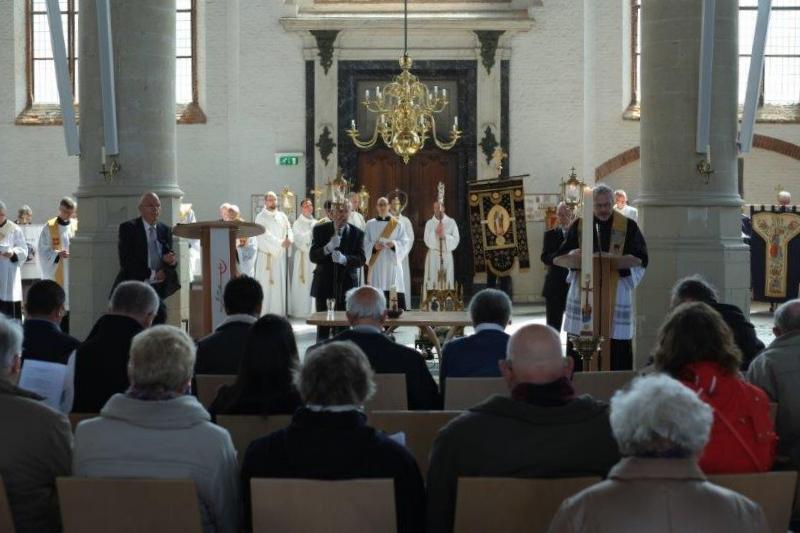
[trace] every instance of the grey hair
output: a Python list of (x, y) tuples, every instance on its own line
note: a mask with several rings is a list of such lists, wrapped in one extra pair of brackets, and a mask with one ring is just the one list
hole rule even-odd
[(707, 303), (716, 303), (718, 300), (718, 295), (714, 287), (699, 274), (696, 274), (691, 276), (685, 277), (677, 281), (672, 290), (671, 300), (672, 306), (676, 306), (680, 303), (688, 301), (697, 301)]
[(126, 281), (119, 284), (113, 291), (110, 299), (109, 308), (112, 313), (116, 313), (144, 317), (151, 314), (155, 315), (159, 306), (159, 297), (153, 288), (149, 285), (139, 281)]
[(182, 330), (173, 326), (159, 325), (143, 331), (136, 335), (131, 342), (130, 353), (128, 364), (128, 374), (132, 385), (138, 389), (147, 390), (158, 390), (183, 392), (183, 388), (192, 377), (194, 368), (196, 353), (195, 345), (190, 337)]
[(475, 326), (482, 323), (494, 323), (506, 328), (508, 324), (511, 316), (512, 308), (511, 300), (505, 292), (495, 289), (488, 288), (480, 291), (474, 295), (469, 304), (468, 309), (473, 325)]
[(0, 201), (0, 211), (6, 211), (7, 209), (6, 204), (2, 201)]
[(627, 194), (625, 190), (621, 189), (618, 189), (614, 191), (614, 195), (615, 197), (619, 195), (625, 197), (627, 200)]
[[(379, 290), (374, 287), (367, 285), (348, 290), (345, 297), (345, 308), (349, 318), (354, 319), (366, 319), (381, 320), (386, 309), (386, 300), (384, 294)], [(369, 298), (360, 297), (355, 293), (367, 293), (371, 293)]]
[(774, 317), (774, 324), (775, 328), (779, 329), (782, 334), (798, 331), (800, 331), (800, 299), (793, 299), (782, 304), (776, 309)]
[(614, 190), (607, 185), (603, 183), (598, 183), (593, 188), (593, 199), (600, 195), (604, 194), (608, 195), (613, 201), (614, 195)]
[(696, 393), (668, 375), (659, 373), (635, 379), (627, 390), (617, 391), (611, 400), (610, 425), (622, 455), (629, 456), (647, 456), (667, 454), (693, 457), (700, 454), (708, 441), (713, 420), (713, 410), (698, 397)]
[(301, 366), (294, 371), (293, 382), (300, 395), (305, 403), (324, 406), (343, 405), (362, 405), (375, 393), (374, 373), (364, 352), (352, 341), (334, 341), (309, 350)]
[(0, 314), (0, 370), (7, 370), (12, 364), (14, 356), (21, 354), (22, 350), (23, 336), (23, 331), (21, 326), (18, 322)]
[(29, 205), (25, 204), (18, 209), (18, 214), (27, 214), (32, 215), (32, 209)]

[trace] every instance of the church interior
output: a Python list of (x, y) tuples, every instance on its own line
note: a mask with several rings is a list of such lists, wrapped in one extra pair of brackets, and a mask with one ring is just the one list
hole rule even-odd
[[(699, 514), (702, 531), (799, 531), (800, 391), (800, 215), (790, 196), (800, 196), (800, 0), (0, 0), (0, 424), (35, 439), (63, 439), (62, 466), (35, 489), (60, 503), (61, 511), (21, 500), (31, 481), (23, 454), (53, 455), (48, 448), (10, 444), (0, 461), (0, 532), (157, 531), (664, 531)], [(179, 425), (185, 436), (174, 442), (220, 470), (177, 467), (179, 455), (146, 451), (166, 427), (149, 404), (185, 401), (198, 421)], [(182, 389), (143, 387), (146, 365), (168, 349), (192, 361)], [(388, 436), (379, 460), (362, 436), (325, 433), (352, 410)], [(28, 325), (41, 321), (64, 329), (58, 358), (33, 352)], [(500, 350), (482, 370), (458, 360), (459, 341), (490, 334), (505, 335), (472, 350), (474, 358)], [(110, 368), (79, 362), (115, 343), (121, 339), (120, 386), (113, 391)], [(246, 410), (227, 410), (248, 386), (279, 387), (265, 372), (279, 372), (285, 389), (249, 400)], [(574, 411), (586, 392), (605, 422), (592, 425)], [(548, 417), (581, 420), (575, 439), (548, 426)], [(85, 400), (89, 378), (111, 385), (100, 403)], [(124, 315), (138, 323), (131, 332), (107, 319)], [(614, 507), (630, 498), (639, 510), (628, 517)], [(506, 450), (506, 457), (472, 458), (490, 447)], [(655, 496), (658, 483), (675, 499), (669, 508)], [(643, 484), (642, 492), (624, 492), (627, 474)], [(227, 355), (237, 351), (264, 355), (262, 363)], [(146, 376), (180, 372), (174, 360)], [(131, 310), (156, 302), (146, 321)], [(320, 506), (320, 516), (303, 516), (308, 501)], [(103, 463), (104, 444), (120, 457)], [(649, 434), (637, 434), (622, 418), (638, 423)], [(83, 510), (96, 497), (107, 510)], [(242, 329), (213, 339), (234, 322)], [(90, 478), (108, 480), (106, 485), (79, 484)], [(494, 426), (491, 417), (520, 420)], [(352, 401), (331, 397), (346, 388)], [(411, 352), (413, 371), (399, 362)]]

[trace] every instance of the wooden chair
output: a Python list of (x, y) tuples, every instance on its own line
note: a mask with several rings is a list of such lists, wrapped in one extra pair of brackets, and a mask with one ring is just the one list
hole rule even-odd
[(389, 434), (401, 432), (405, 433), (405, 445), (414, 456), (424, 478), (427, 474), (429, 463), (429, 454), (439, 430), (451, 420), (459, 415), (462, 411), (374, 411), (368, 414), (368, 424)]
[(788, 529), (791, 517), (798, 473), (794, 471), (782, 471), (748, 474), (709, 475), (708, 480), (713, 483), (737, 492), (760, 504), (764, 511), (771, 531), (775, 533), (785, 533)]
[(236, 379), (236, 375), (208, 374), (196, 374), (195, 379), (197, 387), (197, 395), (200, 402), (207, 410), (210, 407), (217, 395), (218, 390), (224, 385), (232, 385)]
[(226, 429), (230, 434), (240, 462), (243, 460), (246, 451), (249, 444), (258, 438), (278, 430), (285, 428), (291, 422), (291, 415), (272, 415), (268, 416), (252, 415), (219, 415), (216, 417), (218, 425)]
[(0, 532), (5, 533), (15, 533), (15, 528), (4, 484), (1, 475), (0, 478)]
[(563, 500), (600, 481), (600, 477), (583, 477), (578, 478), (544, 479), (483, 478), (459, 478), (458, 483), (454, 528), (454, 533), (533, 533), (546, 532), (552, 520)]
[(573, 384), (576, 394), (588, 394), (596, 399), (608, 402), (617, 390), (624, 388), (636, 375), (636, 371), (589, 371), (585, 372), (576, 372), (573, 376)]
[(202, 533), (201, 517), (196, 488), (192, 480), (141, 479), (99, 479), (60, 477), (56, 480), (64, 533), (142, 533), (172, 533), (178, 531), (185, 533)]
[(73, 433), (74, 433), (79, 423), (85, 420), (98, 417), (100, 416), (99, 413), (69, 413), (68, 417)]
[(444, 410), (462, 410), (467, 409), (483, 401), (487, 398), (495, 394), (507, 396), (509, 395), (507, 384), (502, 378), (446, 378)]
[(269, 532), (300, 533), (323, 531), (330, 533), (349, 533), (354, 531), (396, 533), (394, 491), (393, 479), (363, 479), (339, 481), (328, 481), (297, 479), (255, 479), (251, 480), (253, 533)]
[(406, 378), (405, 374), (375, 374), (376, 393), (364, 406), (366, 411), (385, 410), (399, 410), (404, 411), (408, 409)]

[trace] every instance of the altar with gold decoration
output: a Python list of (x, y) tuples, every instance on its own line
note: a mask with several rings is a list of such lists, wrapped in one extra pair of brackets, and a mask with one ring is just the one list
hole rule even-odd
[(751, 249), (751, 276), (754, 301), (779, 302), (797, 298), (800, 284), (800, 234), (800, 214), (797, 210), (797, 206), (762, 206), (750, 206), (752, 226)]

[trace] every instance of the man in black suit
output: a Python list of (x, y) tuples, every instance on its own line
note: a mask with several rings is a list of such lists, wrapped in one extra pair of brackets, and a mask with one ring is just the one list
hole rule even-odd
[(350, 290), (346, 296), (346, 312), (351, 328), (335, 336), (334, 341), (352, 341), (364, 351), (376, 373), (405, 374), (406, 379), (408, 406), (410, 410), (428, 410), (441, 408), (441, 398), (436, 384), (421, 354), (413, 349), (394, 342), (384, 334), (383, 325), (387, 315), (385, 297), (382, 292), (372, 286), (365, 286)]
[[(347, 291), (359, 285), (358, 271), (366, 262), (364, 248), (364, 232), (355, 226), (347, 222), (351, 208), (349, 202), (343, 200), (331, 205), (331, 221), (313, 226), (312, 243), (309, 254), (310, 260), (317, 265), (314, 272), (311, 288), (311, 296), (315, 298), (315, 311), (327, 311), (327, 299), (335, 299), (335, 310), (345, 309), (344, 301)], [(317, 326), (317, 341), (328, 339), (330, 332), (330, 327)]]
[(246, 340), (251, 327), (261, 315), (263, 299), (263, 291), (260, 283), (253, 278), (243, 275), (229, 281), (224, 288), (223, 301), (227, 317), (216, 329), (213, 333), (200, 340), (198, 344), (195, 367), (195, 374), (238, 374), (241, 359), (244, 353)]
[(718, 302), (718, 298), (715, 288), (699, 275), (695, 275), (678, 280), (672, 290), (672, 307), (688, 302), (703, 302), (715, 309), (722, 317), (733, 333), (735, 343), (742, 352), (743, 359), (740, 367), (742, 371), (747, 371), (751, 361), (765, 348), (764, 343), (758, 339), (754, 325), (746, 319), (743, 313), (737, 306)]
[(28, 291), (25, 304), (26, 318), (23, 328), (24, 335), (22, 356), (23, 362), (27, 360), (35, 360), (66, 365), (71, 355), (80, 344), (79, 340), (61, 331), (60, 326), (61, 319), (65, 312), (65, 293), (62, 287), (52, 280), (40, 280), (33, 284)]
[(119, 227), (118, 250), (120, 269), (112, 289), (122, 282), (132, 280), (148, 283), (152, 286), (161, 300), (158, 313), (154, 323), (159, 324), (166, 322), (166, 307), (162, 301), (180, 289), (176, 267), (177, 258), (173, 250), (173, 240), (170, 226), (158, 221), (161, 205), (159, 198), (154, 192), (148, 192), (141, 197), (138, 207), (141, 216), (122, 223)]
[(546, 323), (558, 331), (561, 330), (569, 285), (567, 281), (568, 270), (553, 264), (553, 260), (565, 238), (566, 233), (573, 219), (573, 212), (565, 203), (560, 202), (556, 210), (556, 214), (558, 221), (558, 226), (544, 233), (543, 247), (541, 255), (541, 260), (548, 268), (545, 278), (542, 294), (546, 302)]

